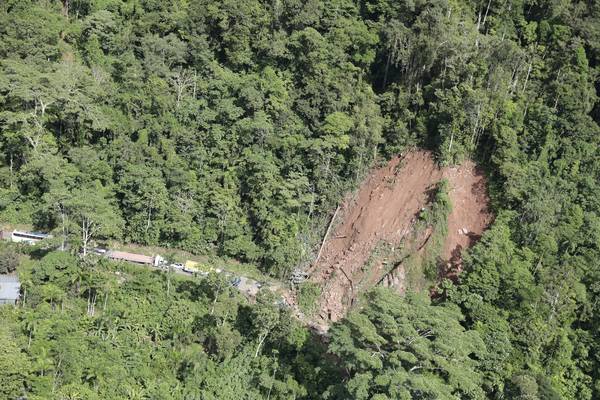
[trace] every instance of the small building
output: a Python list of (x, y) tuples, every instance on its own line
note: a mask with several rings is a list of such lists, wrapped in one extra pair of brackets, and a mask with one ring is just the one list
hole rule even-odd
[(20, 297), (20, 283), (18, 277), (15, 275), (0, 275), (0, 305), (7, 305), (5, 304), (15, 305), (18, 301)]
[(154, 257), (138, 254), (112, 250), (107, 253), (107, 257), (114, 260), (119, 261), (125, 261), (134, 263), (138, 264), (153, 265), (154, 263)]
[(52, 235), (43, 233), (35, 232), (27, 232), (14, 230), (11, 235), (11, 242), (23, 242), (32, 245), (37, 243), (45, 239), (52, 238)]

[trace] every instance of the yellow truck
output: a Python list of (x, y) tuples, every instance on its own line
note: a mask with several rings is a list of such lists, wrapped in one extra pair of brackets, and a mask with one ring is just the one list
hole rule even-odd
[(202, 275), (206, 275), (210, 272), (214, 271), (218, 273), (220, 270), (212, 268), (194, 261), (188, 260), (187, 260), (184, 265), (183, 269), (185, 272), (192, 273), (192, 274), (197, 273)]
[(190, 261), (192, 260), (187, 260), (184, 265), (183, 270), (187, 272), (194, 273), (199, 272), (201, 271), (197, 268), (199, 264), (198, 262)]

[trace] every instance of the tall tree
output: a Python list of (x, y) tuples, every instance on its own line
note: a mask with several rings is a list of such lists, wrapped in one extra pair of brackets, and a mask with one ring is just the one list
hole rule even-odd
[(75, 233), (78, 235), (83, 255), (86, 256), (89, 247), (92, 240), (97, 239), (119, 238), (122, 233), (122, 227), (123, 223), (114, 203), (113, 196), (110, 190), (104, 187), (98, 181), (87, 187), (78, 188), (73, 190), (70, 199), (66, 205), (69, 210), (73, 221), (76, 225)]
[(358, 399), (383, 398), (406, 398), (485, 399), (478, 360), (487, 352), (478, 332), (463, 329), (461, 323), (462, 315), (458, 309), (452, 306), (433, 306), (424, 295), (409, 295), (404, 300), (388, 289), (376, 289), (367, 296), (365, 307), (360, 311), (354, 311), (343, 321), (332, 327), (330, 350), (339, 360), (349, 375), (348, 381), (343, 384), (344, 394), (342, 398), (350, 397)]

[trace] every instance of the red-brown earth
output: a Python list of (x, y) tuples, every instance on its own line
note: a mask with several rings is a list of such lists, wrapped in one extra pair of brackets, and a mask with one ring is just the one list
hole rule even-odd
[(405, 270), (401, 260), (390, 270), (388, 262), (392, 254), (404, 255), (422, 250), (432, 232), (429, 227), (417, 232), (418, 215), (430, 204), (432, 191), (443, 177), (448, 180), (452, 210), (447, 219), (448, 232), (441, 250), (440, 273), (451, 278), (461, 271), (461, 252), (475, 243), (492, 220), (484, 173), (470, 160), (457, 166), (440, 169), (429, 151), (415, 150), (392, 159), (385, 166), (373, 169), (356, 192), (349, 195), (341, 205), (320, 256), (309, 270), (310, 280), (320, 285), (322, 289), (319, 307), (319, 326), (340, 319), (353, 304), (361, 292), (379, 283), (394, 286), (400, 293), (405, 290)]

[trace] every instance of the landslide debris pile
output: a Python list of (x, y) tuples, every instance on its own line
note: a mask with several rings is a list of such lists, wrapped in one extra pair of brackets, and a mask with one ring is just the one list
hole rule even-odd
[[(318, 319), (325, 323), (340, 319), (363, 291), (377, 284), (382, 284), (394, 287), (401, 293), (409, 286), (417, 290), (422, 289), (418, 276), (424, 273), (415, 270), (427, 255), (435, 240), (440, 241), (433, 251), (438, 274), (453, 277), (461, 268), (461, 251), (473, 245), (491, 221), (484, 174), (470, 160), (459, 166), (442, 169), (436, 164), (430, 151), (416, 150), (394, 158), (384, 166), (373, 170), (356, 192), (346, 198), (339, 210), (330, 233), (323, 245), (321, 256), (309, 271), (311, 281), (322, 286)], [(444, 179), (452, 208), (441, 228), (423, 222), (422, 216), (432, 207), (438, 187)], [(407, 273), (412, 275), (411, 282), (407, 282)]]

